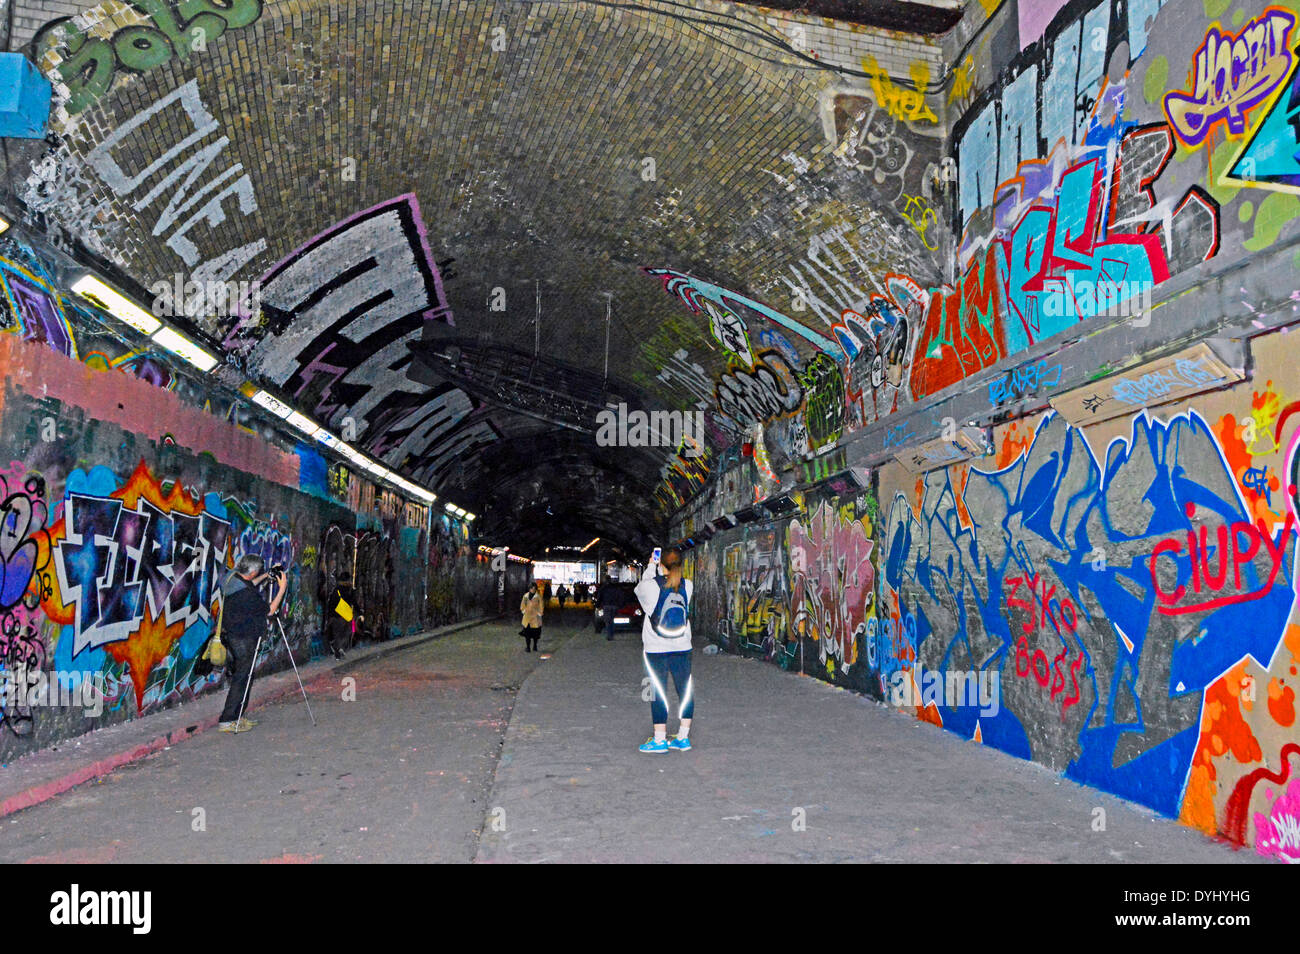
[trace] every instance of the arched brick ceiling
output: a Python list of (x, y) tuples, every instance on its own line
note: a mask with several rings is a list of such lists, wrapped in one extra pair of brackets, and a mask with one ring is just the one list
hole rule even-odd
[[(712, 453), (740, 435), (742, 423), (719, 414), (709, 393), (728, 363), (705, 314), (694, 314), (642, 267), (667, 267), (788, 310), (792, 302), (778, 279), (820, 233), (847, 220), (883, 237), (872, 267), (878, 280), (903, 265), (917, 279), (939, 279), (933, 256), (881, 197), (872, 174), (834, 160), (822, 113), (840, 79), (747, 34), (655, 12), (582, 3), (237, 2), (229, 9), (255, 18), (196, 50), (135, 72), (109, 57), (110, 83), (88, 68), (67, 88), (90, 104), (55, 121), (63, 143), (52, 151), (76, 199), (42, 203), (43, 220), (142, 284), (228, 268), (232, 280), (263, 280), (263, 310), (251, 320), (205, 317), (200, 324), (249, 379), (290, 392), (298, 406), (336, 429), (353, 416), (361, 446), (481, 516), (480, 530), (507, 540), (525, 522), (536, 541), (604, 535), (638, 547), (691, 484), (679, 474), (674, 492), (662, 482), (684, 468), (672, 449), (599, 448), (593, 439), (469, 396), (450, 378), (439, 384), (414, 380), (408, 344), (451, 335), (482, 364), (497, 346), (532, 354), (537, 290), (541, 289), (540, 356), (576, 367), (603, 386), (606, 295), (612, 304), (608, 391), (641, 406), (683, 410), (705, 404)], [(87, 47), (49, 27), (33, 49), (46, 71), (116, 34), (107, 23), (88, 32)], [(772, 34), (758, 13), (699, 4), (698, 16)], [(214, 195), (227, 188), (220, 221), (181, 226)], [(626, 477), (605, 494), (592, 491), (614, 471)], [(544, 385), (551, 373), (544, 367), (516, 369)], [(194, 172), (188, 195), (168, 210), (186, 174)], [(204, 184), (225, 175), (219, 186), (187, 206)], [(143, 18), (129, 10), (114, 21), (120, 29)]]

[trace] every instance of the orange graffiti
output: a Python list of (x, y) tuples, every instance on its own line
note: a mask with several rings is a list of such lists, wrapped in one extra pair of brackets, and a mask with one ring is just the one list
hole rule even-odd
[(965, 494), (970, 475), (970, 465), (957, 465), (959, 492), (956, 499), (957, 512), (961, 526), (965, 529), (974, 529), (974, 522), (965, 504)]
[(921, 721), (929, 723), (941, 728), (943, 727), (943, 722), (937, 706), (932, 703), (922, 707), (918, 707), (917, 712), (917, 718)]
[(982, 265), (977, 261), (966, 272), (957, 289), (949, 289), (932, 293), (924, 326), (916, 336), (911, 377), (911, 391), (914, 400), (919, 400), (994, 364), (1006, 355), (1006, 339), (997, 289), (998, 275), (996, 248), (990, 245)]
[(118, 662), (127, 664), (134, 688), (138, 713), (143, 707), (143, 701), (149, 675), (157, 664), (167, 658), (176, 642), (184, 634), (185, 624), (181, 620), (168, 627), (163, 620), (154, 621), (146, 600), (144, 615), (140, 627), (130, 638), (106, 644), (104, 650)]
[(996, 454), (995, 463), (996, 469), (1001, 470), (1009, 466), (1023, 454), (1027, 452), (1033, 441), (1034, 435), (1032, 429), (1027, 427), (1023, 436), (1018, 435), (1019, 425), (1014, 421), (1004, 433), (1001, 445)]
[[(1267, 491), (1260, 485), (1248, 480), (1248, 474), (1256, 469), (1254, 459), (1256, 455), (1247, 439), (1251, 431), (1261, 436), (1267, 433), (1267, 425), (1260, 422), (1259, 410), (1240, 425), (1233, 414), (1224, 414), (1213, 428), (1223, 450), (1224, 456), (1249, 508), (1252, 520), (1262, 519), (1269, 522), (1283, 519), (1269, 504), (1269, 497), (1280, 490), (1280, 481), (1276, 474), (1269, 475), (1266, 483)], [(1266, 408), (1267, 392), (1263, 400), (1257, 391), (1252, 404), (1257, 408)]]
[(1237, 763), (1246, 764), (1260, 761), (1263, 757), (1260, 746), (1242, 712), (1242, 706), (1248, 711), (1253, 707), (1250, 698), (1242, 698), (1242, 690), (1254, 679), (1246, 674), (1247, 660), (1242, 660), (1206, 690), (1198, 743), (1194, 753), (1180, 819), (1184, 823), (1211, 835), (1219, 833), (1214, 806), (1217, 774), (1214, 760), (1229, 751)]
[(1268, 709), (1275, 722), (1282, 727), (1289, 727), (1295, 723), (1295, 692), (1291, 687), (1285, 686), (1278, 678), (1272, 678), (1269, 683), (1268, 692)]

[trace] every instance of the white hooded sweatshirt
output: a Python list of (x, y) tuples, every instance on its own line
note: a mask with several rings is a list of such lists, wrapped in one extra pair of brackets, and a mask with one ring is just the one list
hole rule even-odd
[(686, 651), (692, 649), (692, 632), (688, 614), (693, 602), (693, 581), (684, 578), (684, 583), (687, 602), (688, 617), (684, 636), (672, 639), (665, 638), (656, 633), (651, 622), (651, 618), (657, 606), (661, 589), (660, 582), (661, 578), (655, 575), (657, 568), (654, 564), (647, 567), (635, 589), (635, 593), (643, 611), (643, 627), (642, 632), (643, 648), (646, 653), (664, 653)]

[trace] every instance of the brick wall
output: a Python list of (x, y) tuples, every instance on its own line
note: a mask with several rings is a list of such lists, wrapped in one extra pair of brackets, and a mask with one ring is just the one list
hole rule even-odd
[(88, 0), (17, 0), (14, 9), (14, 21), (11, 48), (18, 49), (30, 41), (40, 27), (51, 20), (63, 17), (73, 16), (101, 4)]
[[(864, 55), (872, 55), (885, 73), (897, 79), (908, 79), (914, 62), (926, 63), (934, 77), (942, 76), (942, 48), (938, 40), (916, 35), (886, 30), (785, 11), (764, 10), (764, 21), (787, 36), (795, 48), (831, 65), (860, 71)], [(798, 45), (792, 41), (801, 36), (806, 42)]]

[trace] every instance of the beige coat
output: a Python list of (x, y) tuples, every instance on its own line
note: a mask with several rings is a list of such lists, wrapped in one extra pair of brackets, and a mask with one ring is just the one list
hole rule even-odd
[(520, 604), (520, 610), (522, 614), (522, 626), (527, 627), (538, 627), (542, 626), (543, 606), (541, 598), (535, 589), (530, 589), (523, 597)]

